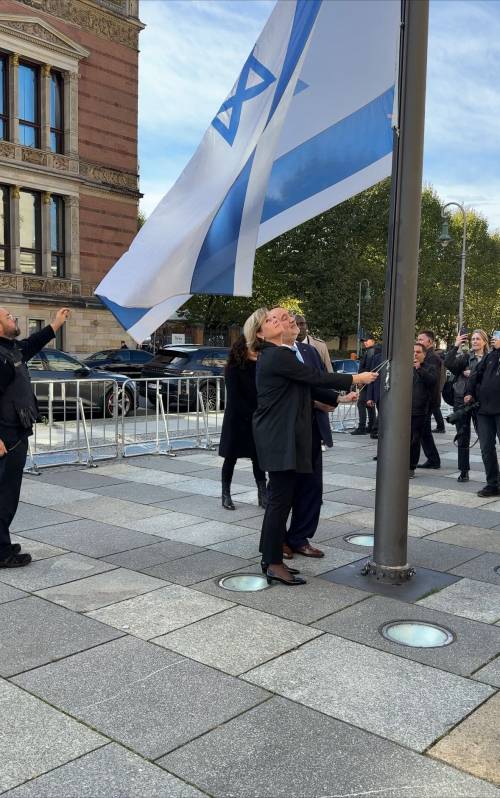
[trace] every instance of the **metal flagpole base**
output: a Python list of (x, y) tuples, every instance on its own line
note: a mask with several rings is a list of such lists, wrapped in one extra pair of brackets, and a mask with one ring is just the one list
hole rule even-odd
[(394, 567), (390, 566), (380, 565), (373, 561), (368, 561), (362, 569), (361, 574), (367, 576), (375, 576), (377, 580), (380, 580), (390, 584), (401, 584), (406, 582), (415, 575), (415, 569), (407, 563), (403, 566), (398, 566)]

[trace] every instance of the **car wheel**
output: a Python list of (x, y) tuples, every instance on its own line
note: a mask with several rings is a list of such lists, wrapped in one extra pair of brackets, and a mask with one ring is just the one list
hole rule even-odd
[[(122, 415), (122, 406), (124, 415), (127, 416), (131, 414), (135, 406), (135, 401), (133, 392), (128, 388), (124, 389), (119, 385), (116, 394), (116, 396), (118, 403), (118, 414)], [(105, 417), (114, 417), (115, 391), (111, 389), (105, 394), (104, 407)]]

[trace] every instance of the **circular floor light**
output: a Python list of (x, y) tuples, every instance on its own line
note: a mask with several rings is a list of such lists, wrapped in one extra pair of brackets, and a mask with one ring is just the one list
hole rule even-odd
[(495, 573), (499, 575), (500, 575), (500, 564), (494, 568)]
[(374, 534), (353, 534), (344, 537), (345, 541), (353, 545), (358, 546), (369, 548), (372, 548), (374, 544)]
[(382, 626), (380, 630), (383, 637), (388, 640), (405, 646), (417, 648), (434, 648), (446, 646), (452, 643), (455, 639), (453, 633), (449, 630), (445, 628), (434, 624), (416, 621), (393, 621)]
[(263, 590), (269, 587), (266, 576), (255, 574), (234, 574), (223, 577), (218, 581), (218, 585), (223, 589), (236, 592), (254, 592)]

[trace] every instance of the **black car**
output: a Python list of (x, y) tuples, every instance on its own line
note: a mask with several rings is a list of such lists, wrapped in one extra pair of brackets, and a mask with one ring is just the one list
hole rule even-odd
[[(154, 359), (143, 368), (141, 376), (152, 380), (161, 379), (161, 391), (164, 403), (170, 408), (197, 409), (197, 391), (201, 392), (205, 408), (210, 410), (221, 409), (224, 404), (224, 391), (221, 382), (209, 378), (223, 375), (229, 352), (229, 347), (191, 346), (165, 347), (158, 351)], [(152, 401), (156, 401), (156, 383), (150, 381), (147, 385), (147, 396)], [(139, 392), (144, 395), (146, 391), (145, 385), (139, 383)], [(183, 378), (180, 382), (177, 378)]]
[(332, 365), (334, 372), (350, 374), (357, 374), (359, 370), (359, 361), (350, 359), (339, 359), (337, 360), (332, 360)]
[[(49, 385), (44, 381), (53, 381), (52, 392), (52, 409), (58, 414), (74, 414), (76, 410), (76, 401), (77, 395), (81, 398), (86, 415), (101, 416), (114, 416), (115, 394), (114, 383), (118, 383), (118, 413), (121, 413), (122, 403), (126, 415), (132, 412), (135, 406), (135, 386), (126, 375), (114, 374), (90, 368), (72, 356), (53, 348), (45, 348), (28, 362), (31, 379), (38, 402), (41, 415), (46, 415), (49, 407)], [(66, 380), (79, 381), (78, 389), (77, 382), (61, 383)], [(90, 382), (96, 379), (100, 382)], [(128, 385), (124, 385), (128, 380)]]
[(120, 348), (122, 349), (110, 349), (97, 352), (85, 358), (83, 362), (88, 368), (102, 370), (126, 375), (130, 377), (139, 377), (143, 367), (153, 359), (154, 355), (148, 351)]

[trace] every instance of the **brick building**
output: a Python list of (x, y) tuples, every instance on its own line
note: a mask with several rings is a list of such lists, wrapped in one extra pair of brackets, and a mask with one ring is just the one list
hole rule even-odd
[(138, 0), (0, 0), (0, 302), (19, 318), (22, 335), (47, 323), (58, 306), (70, 305), (73, 319), (64, 329), (65, 338), (57, 343), (69, 352), (86, 352), (117, 345), (127, 336), (93, 295), (95, 285), (128, 247), (137, 229), (138, 193), (137, 132), (138, 66), (138, 39), (142, 26), (138, 18)]

